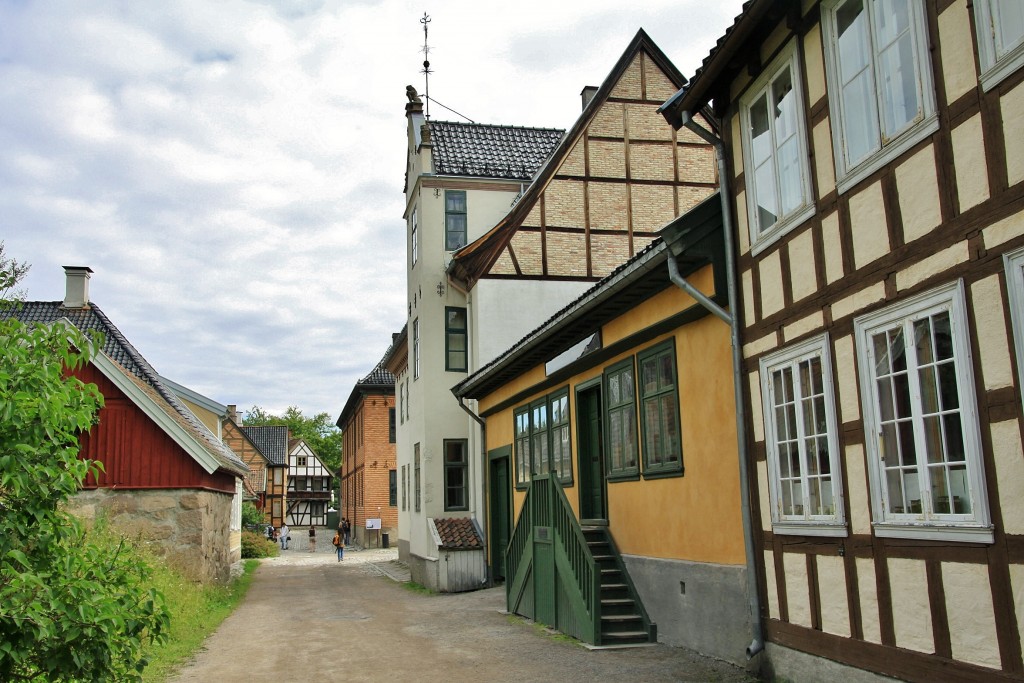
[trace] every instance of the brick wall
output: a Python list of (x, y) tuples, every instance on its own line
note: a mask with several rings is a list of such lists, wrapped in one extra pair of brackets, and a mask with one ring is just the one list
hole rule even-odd
[[(389, 408), (396, 407), (393, 391), (388, 394), (371, 394), (362, 396), (348, 423), (343, 425), (344, 441), (342, 473), (342, 495), (341, 516), (348, 518), (352, 525), (354, 539), (361, 544), (367, 544), (365, 523), (368, 518), (382, 518), (382, 532), (389, 533), (397, 543), (398, 507), (389, 505), (389, 470), (397, 469), (395, 444), (389, 441)], [(376, 533), (369, 539), (376, 544)]]

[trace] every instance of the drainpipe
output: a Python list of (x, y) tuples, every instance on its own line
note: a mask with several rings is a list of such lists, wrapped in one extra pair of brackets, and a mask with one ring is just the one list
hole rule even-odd
[[(464, 402), (463, 397), (456, 397), (459, 407), (463, 410), (475, 421), (480, 425), (480, 449), (482, 481), (485, 489), (487, 489), (489, 473), (487, 458), (486, 437), (486, 425), (485, 420), (478, 415), (469, 407)], [(485, 536), (484, 541), (484, 556), (486, 565), (490, 556), (489, 551), (489, 535), (487, 535), (489, 528), (489, 509), (487, 505), (482, 505), (479, 513), (483, 519), (483, 528)]]
[(733, 379), (736, 410), (736, 425), (741, 495), (741, 505), (747, 568), (748, 595), (753, 616), (753, 638), (746, 650), (747, 657), (751, 658), (764, 649), (764, 635), (761, 617), (761, 602), (758, 589), (755, 556), (756, 550), (754, 540), (750, 501), (749, 472), (745, 426), (746, 409), (743, 399), (742, 354), (740, 343), (740, 327), (738, 317), (738, 297), (730, 201), (727, 190), (727, 173), (724, 146), (720, 139), (692, 119), (691, 112), (683, 111), (681, 115), (682, 124), (715, 148), (719, 180), (719, 191), (722, 208), (726, 269), (727, 290), (729, 313), (725, 311), (680, 276), (675, 258), (670, 252), (668, 260), (670, 280), (693, 297), (702, 305), (730, 326), (733, 361)]

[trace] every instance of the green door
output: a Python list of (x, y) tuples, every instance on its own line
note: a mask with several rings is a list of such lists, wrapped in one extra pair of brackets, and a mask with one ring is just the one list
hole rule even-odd
[(607, 519), (605, 496), (604, 467), (601, 432), (601, 386), (599, 382), (577, 391), (578, 470), (580, 474), (580, 485), (579, 494), (581, 519)]
[(491, 527), (491, 541), (490, 548), (492, 573), (494, 582), (504, 581), (506, 577), (505, 564), (505, 551), (510, 540), (511, 528), (510, 486), (509, 484), (510, 468), (509, 448), (502, 448), (491, 452), (490, 469), (490, 480), (489, 511)]

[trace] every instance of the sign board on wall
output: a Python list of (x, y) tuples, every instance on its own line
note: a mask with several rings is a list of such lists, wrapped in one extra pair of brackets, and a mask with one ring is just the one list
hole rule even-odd
[(368, 518), (366, 521), (366, 529), (371, 530), (381, 530), (381, 518)]

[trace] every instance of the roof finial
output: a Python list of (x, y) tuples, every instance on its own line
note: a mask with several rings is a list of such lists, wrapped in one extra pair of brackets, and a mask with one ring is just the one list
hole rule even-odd
[(432, 72), (430, 68), (429, 55), (430, 50), (427, 39), (428, 37), (428, 24), (432, 21), (426, 11), (420, 21), (423, 25), (424, 35), (424, 44), (422, 51), (424, 54), (423, 68), (421, 72), (425, 78), (425, 97), (426, 101), (425, 108), (425, 118), (429, 120), (429, 76)]

